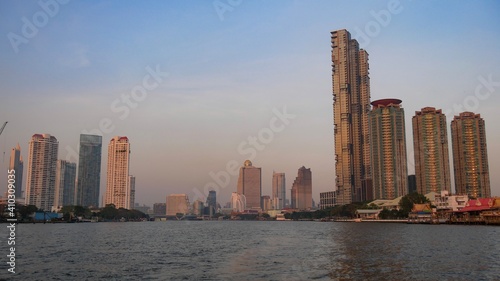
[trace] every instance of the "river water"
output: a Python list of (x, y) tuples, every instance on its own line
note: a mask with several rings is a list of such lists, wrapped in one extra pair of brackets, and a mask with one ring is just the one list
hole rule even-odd
[(500, 280), (500, 227), (486, 226), (427, 225), (377, 223), (336, 223), (277, 221), (169, 221), (162, 222), (49, 224), (20, 224), (16, 230), (16, 274), (9, 274), (7, 262), (8, 247), (6, 238), (9, 234), (4, 223), (2, 227), (0, 278), (6, 280)]

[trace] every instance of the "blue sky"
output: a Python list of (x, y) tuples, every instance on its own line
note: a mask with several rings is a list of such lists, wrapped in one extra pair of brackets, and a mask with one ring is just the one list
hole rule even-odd
[[(112, 129), (103, 134), (103, 156), (101, 194), (105, 191), (107, 144), (114, 135), (127, 135), (131, 143), (131, 174), (136, 176), (136, 203), (162, 202), (169, 193), (187, 193), (193, 201), (197, 189), (202, 192), (206, 186), (216, 182), (209, 174), (223, 175), (229, 161), (241, 163), (250, 155), (238, 152), (238, 146), (267, 128), (275, 115), (272, 109), (285, 110), (296, 116), (258, 152), (252, 162), (263, 170), (263, 194), (270, 194), (272, 171), (286, 172), (288, 190), (302, 165), (312, 169), (313, 177), (313, 198), (319, 202), (319, 192), (333, 190), (334, 174), (330, 42), (330, 30), (347, 29), (370, 54), (371, 100), (388, 97), (402, 98), (406, 114), (409, 173), (413, 173), (411, 118), (416, 110), (426, 106), (440, 108), (452, 115), (468, 109), (481, 114), (486, 123), (492, 190), (493, 195), (500, 195), (500, 159), (499, 130), (494, 122), (499, 118), (500, 67), (500, 4), (494, 1), (227, 1), (73, 1), (64, 4), (53, 1), (0, 1), (0, 8), (0, 119), (9, 123), (0, 139), (0, 149), (6, 152), (1, 169), (6, 171), (10, 149), (19, 142), (26, 160), (29, 138), (35, 133), (51, 133), (60, 141), (59, 159), (69, 157), (67, 147), (77, 150), (80, 132), (99, 128), (99, 123), (105, 120)], [(122, 95), (129, 95), (148, 75), (147, 66), (169, 74), (132, 107), (121, 100)], [(231, 176), (227, 186), (219, 187), (219, 203), (224, 204), (236, 187), (236, 176)], [(23, 36), (24, 18), (32, 24), (41, 22), (35, 36)], [(485, 80), (493, 81), (492, 86), (482, 88), (480, 98), (474, 95), (475, 89)], [(15, 48), (9, 39), (13, 33), (25, 40)], [(119, 106), (128, 106), (129, 115), (115, 109)], [(51, 15), (42, 8), (43, 3), (49, 3)], [(5, 184), (0, 184), (0, 190), (5, 190)]]

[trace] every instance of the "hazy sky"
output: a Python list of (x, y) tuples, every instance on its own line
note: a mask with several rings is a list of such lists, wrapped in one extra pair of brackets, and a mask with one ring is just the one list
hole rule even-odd
[[(113, 135), (128, 136), (131, 144), (131, 174), (136, 176), (136, 203), (165, 202), (165, 196), (171, 193), (186, 193), (193, 200), (211, 186), (217, 186), (219, 203), (225, 204), (236, 189), (237, 176), (226, 176), (250, 157), (255, 167), (262, 167), (263, 195), (271, 195), (272, 170), (285, 173), (288, 191), (301, 165), (311, 169), (313, 177), (313, 199), (319, 203), (319, 192), (334, 190), (334, 170), (330, 31), (346, 28), (370, 54), (371, 100), (389, 97), (402, 99), (406, 117), (409, 174), (414, 174), (411, 118), (417, 110), (427, 106), (439, 107), (448, 113), (448, 134), (451, 116), (467, 110), (481, 114), (486, 123), (492, 194), (500, 196), (500, 127), (496, 123), (500, 117), (500, 5), (497, 1), (264, 1), (236, 0), (204, 1), (66, 1), (44, 0), (40, 1), (0, 1), (0, 122), (10, 121), (0, 139), (0, 148), (5, 154), (1, 163), (1, 170), (6, 172), (11, 148), (20, 143), (27, 171), (28, 142), (34, 133), (50, 133), (59, 140), (59, 158), (77, 160), (70, 151), (77, 151), (80, 133), (100, 131), (103, 138), (101, 196), (105, 191), (107, 146)], [(6, 188), (4, 172), (0, 176), (2, 195)], [(250, 144), (255, 136), (257, 144)]]

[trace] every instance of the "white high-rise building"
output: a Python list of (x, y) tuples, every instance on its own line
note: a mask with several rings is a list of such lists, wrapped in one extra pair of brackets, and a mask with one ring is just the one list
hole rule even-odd
[(231, 198), (231, 208), (236, 212), (243, 212), (246, 208), (246, 199), (245, 195), (237, 193), (238, 192), (233, 192)]
[(38, 208), (46, 211), (50, 211), (54, 202), (54, 198), (56, 178), (56, 170), (58, 154), (58, 143), (57, 139), (49, 134), (34, 134), (29, 144), (28, 175), (27, 174), (26, 196), (25, 201), (27, 205), (34, 205)]
[(131, 193), (129, 177), (130, 155), (130, 144), (128, 138), (124, 136), (124, 137), (116, 136), (109, 142), (108, 148), (107, 179), (105, 205), (114, 204), (117, 209), (120, 208), (130, 209), (134, 206), (130, 206), (131, 200)]

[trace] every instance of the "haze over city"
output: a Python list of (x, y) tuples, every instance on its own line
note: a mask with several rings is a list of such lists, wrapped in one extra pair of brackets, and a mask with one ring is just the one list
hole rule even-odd
[[(116, 1), (62, 2), (50, 14), (37, 2), (0, 1), (0, 33), (1, 83), (0, 122), (10, 121), (0, 137), (0, 147), (3, 157), (0, 167), (3, 172), (7, 170), (10, 149), (20, 143), (23, 158), (27, 159), (29, 140), (34, 133), (49, 133), (59, 140), (59, 158), (76, 162), (80, 133), (95, 133), (103, 136), (101, 196), (105, 193), (106, 181), (107, 145), (114, 136), (128, 136), (131, 146), (130, 173), (136, 177), (136, 203), (165, 202), (165, 196), (172, 193), (186, 193), (192, 198), (212, 186), (219, 186), (218, 201), (223, 205), (236, 189), (236, 172), (226, 181), (227, 165), (237, 163), (235, 170), (248, 158), (262, 170), (262, 195), (270, 195), (273, 170), (286, 173), (288, 191), (301, 165), (312, 169), (313, 199), (319, 203), (319, 192), (334, 190), (334, 168), (330, 31), (346, 28), (369, 54), (371, 99), (400, 98), (405, 112), (408, 158), (408, 174), (414, 174), (411, 118), (417, 110), (429, 106), (441, 109), (447, 114), (448, 133), (452, 116), (468, 110), (479, 114), (485, 119), (492, 195), (500, 196), (499, 152), (500, 127), (495, 124), (500, 103), (500, 34), (499, 3), (492, 1), (459, 2), (445, 1), (374, 1), (366, 2), (322, 1), (221, 1), (120, 2)], [(6, 171), (0, 175), (0, 192), (6, 190)], [(37, 28), (27, 34), (26, 21)], [(32, 24), (47, 18), (44, 24)], [(452, 192), (455, 187), (452, 172)]]

